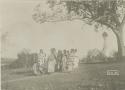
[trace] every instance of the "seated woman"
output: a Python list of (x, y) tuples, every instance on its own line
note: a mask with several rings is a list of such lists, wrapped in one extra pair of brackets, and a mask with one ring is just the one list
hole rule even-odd
[(45, 65), (46, 61), (46, 55), (41, 48), (40, 51), (38, 55), (38, 58), (36, 63), (34, 63), (33, 68), (34, 74), (38, 75), (39, 74), (47, 72), (46, 71), (46, 63)]

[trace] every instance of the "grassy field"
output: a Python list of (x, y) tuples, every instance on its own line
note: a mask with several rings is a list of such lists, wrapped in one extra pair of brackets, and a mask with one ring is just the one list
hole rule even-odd
[[(3, 70), (2, 73), (2, 90), (96, 90), (91, 88), (95, 87), (93, 86), (98, 86), (102, 87), (108, 85), (110, 85), (106, 87), (108, 88), (103, 89), (105, 88), (95, 89), (98, 90), (125, 90), (125, 61), (117, 63), (101, 64), (80, 64), (78, 69), (77, 69), (72, 72), (68, 73), (60, 72), (60, 73), (58, 72), (50, 74), (48, 75), (47, 73), (46, 75), (34, 76), (30, 70), (21, 69)], [(107, 76), (106, 74), (107, 70), (117, 70), (121, 73), (120, 74), (119, 76)]]

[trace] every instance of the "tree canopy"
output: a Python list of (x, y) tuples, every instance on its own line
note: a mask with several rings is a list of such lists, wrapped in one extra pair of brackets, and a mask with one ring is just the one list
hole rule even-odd
[(95, 22), (99, 24), (104, 25), (112, 29), (114, 29), (119, 25), (124, 22), (125, 22), (125, 1), (121, 0), (47, 0), (49, 1), (45, 1), (37, 5), (34, 10), (33, 19), (37, 22), (41, 23), (46, 22), (53, 22), (57, 21), (72, 20), (77, 19), (85, 21), (91, 23)]

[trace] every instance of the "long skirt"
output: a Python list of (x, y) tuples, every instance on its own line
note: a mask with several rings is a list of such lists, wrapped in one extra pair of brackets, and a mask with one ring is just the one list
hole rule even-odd
[(73, 61), (69, 60), (68, 59), (67, 66), (67, 71), (73, 71)]
[(48, 64), (48, 72), (55, 72), (55, 62), (53, 61), (49, 61)]
[(79, 60), (76, 56), (74, 59), (74, 63), (73, 61), (74, 64), (74, 68), (78, 68)]

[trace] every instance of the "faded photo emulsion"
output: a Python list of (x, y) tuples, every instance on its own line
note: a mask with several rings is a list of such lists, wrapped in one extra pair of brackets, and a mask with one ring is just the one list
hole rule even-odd
[(0, 27), (1, 37), (0, 35), (1, 43), (1, 90), (125, 90), (125, 0), (1, 0), (0, 3), (1, 10), (0, 15)]

